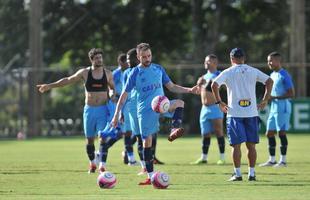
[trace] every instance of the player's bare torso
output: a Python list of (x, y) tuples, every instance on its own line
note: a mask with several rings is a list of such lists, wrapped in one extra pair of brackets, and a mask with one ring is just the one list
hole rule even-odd
[[(106, 104), (108, 100), (108, 91), (92, 92), (88, 92), (85, 87), (85, 104), (87, 105), (94, 106), (98, 106)], [(94, 79), (101, 79), (103, 75), (103, 67), (98, 67), (100, 68), (92, 69), (92, 75)], [(90, 67), (86, 67), (88, 68), (83, 69), (82, 74), (84, 82), (86, 82), (87, 81), (88, 73), (90, 69)], [(109, 71), (105, 69), (104, 70), (105, 72), (108, 80), (109, 80), (108, 76), (110, 75)]]

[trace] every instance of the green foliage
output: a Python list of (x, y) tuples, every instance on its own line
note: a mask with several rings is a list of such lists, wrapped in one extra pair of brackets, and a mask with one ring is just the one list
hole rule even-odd
[[(283, 200), (308, 200), (310, 193), (310, 169), (308, 149), (309, 135), (290, 134), (289, 138), (288, 167), (284, 168), (256, 168), (257, 182), (247, 182), (247, 162), (245, 145), (242, 146), (242, 170), (244, 181), (236, 183), (227, 182), (233, 169), (229, 151), (231, 147), (227, 145), (226, 164), (222, 166), (215, 165), (218, 159), (218, 150), (216, 138), (212, 138), (208, 159), (209, 163), (205, 165), (195, 166), (188, 164), (200, 157), (201, 149), (201, 141), (200, 137), (178, 139), (172, 143), (168, 142), (166, 138), (158, 138), (157, 157), (166, 163), (163, 165), (155, 165), (154, 169), (168, 173), (172, 184), (165, 190), (158, 190), (150, 186), (137, 186), (138, 182), (144, 180), (146, 176), (136, 176), (141, 166), (130, 167), (122, 163), (121, 152), (124, 148), (123, 141), (117, 142), (109, 151), (107, 169), (115, 174), (117, 178), (116, 188), (109, 190), (100, 189), (96, 184), (97, 173), (93, 174), (87, 174), (88, 162), (84, 145), (84, 138), (61, 138), (55, 139), (49, 138), (24, 141), (1, 141), (0, 149), (1, 165), (0, 171), (1, 189), (1, 199), (107, 199), (111, 200), (118, 199), (173, 199), (177, 200), (188, 199), (219, 199), (228, 200), (232, 199), (247, 200), (272, 200), (276, 199)], [(267, 141), (263, 135), (261, 144), (257, 145), (258, 155), (258, 163), (266, 162), (267, 156)]]
[(27, 12), (24, 8), (23, 1), (17, 0), (2, 0), (0, 3), (0, 63), (0, 69), (12, 59), (16, 54), (20, 54), (21, 58), (18, 63), (24, 66), (25, 58), (25, 51), (28, 45), (28, 23)]
[(81, 84), (79, 85), (72, 85), (61, 88), (55, 89), (50, 92), (49, 95), (44, 96), (44, 118), (47, 119), (57, 119), (64, 118), (62, 119), (72, 118), (74, 119), (83, 117), (82, 116), (83, 109), (84, 103), (84, 90), (81, 82)]

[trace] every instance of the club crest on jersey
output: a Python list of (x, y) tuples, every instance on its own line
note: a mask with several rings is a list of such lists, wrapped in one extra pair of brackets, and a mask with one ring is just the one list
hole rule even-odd
[(239, 102), (239, 106), (243, 107), (247, 107), (251, 105), (251, 103), (250, 99), (243, 99), (239, 100), (238, 104)]

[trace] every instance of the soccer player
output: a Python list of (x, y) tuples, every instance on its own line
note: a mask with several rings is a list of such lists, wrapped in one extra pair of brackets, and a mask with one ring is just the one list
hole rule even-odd
[[(84, 132), (85, 134), (87, 144), (86, 146), (86, 150), (89, 160), (89, 173), (94, 173), (97, 167), (95, 160), (95, 148), (94, 141), (98, 133), (104, 129), (107, 122), (108, 110), (107, 105), (109, 98), (108, 89), (114, 90), (114, 86), (112, 74), (110, 70), (106, 69), (103, 63), (103, 51), (97, 48), (93, 48), (88, 52), (89, 59), (92, 65), (88, 67), (83, 68), (79, 70), (74, 74), (68, 77), (63, 78), (55, 82), (47, 84), (43, 84), (37, 85), (38, 90), (43, 93), (51, 89), (59, 87), (63, 87), (67, 85), (76, 83), (82, 80), (84, 81), (85, 93), (85, 103), (83, 117)], [(104, 139), (100, 137), (100, 144), (105, 143)]]
[[(291, 112), (291, 98), (293, 98), (295, 94), (294, 87), (291, 77), (287, 71), (281, 67), (281, 56), (279, 52), (273, 52), (268, 55), (267, 60), (269, 68), (273, 71), (270, 76), (274, 82), (271, 94), (271, 104), (269, 116), (267, 122), (267, 128), (266, 135), (268, 139), (269, 147), (269, 160), (265, 163), (258, 166), (262, 166), (286, 167), (286, 157), (288, 141), (287, 139), (286, 132), (289, 127), (289, 123)], [(281, 153), (279, 162), (277, 164), (275, 157), (276, 144), (275, 135), (277, 132), (281, 141), (280, 151)]]
[(225, 163), (225, 141), (223, 133), (223, 113), (220, 109), (218, 104), (215, 104), (216, 101), (212, 93), (211, 86), (212, 80), (220, 74), (220, 71), (217, 70), (218, 62), (217, 56), (213, 54), (209, 54), (211, 55), (206, 56), (204, 64), (205, 68), (208, 72), (198, 79), (197, 84), (199, 86), (201, 98), (202, 106), (200, 114), (200, 126), (202, 138), (202, 153), (200, 158), (196, 161), (190, 164), (202, 164), (207, 163), (208, 155), (209, 148), (211, 139), (211, 133), (215, 133), (217, 137), (218, 144), (220, 153), (220, 158), (217, 162), (217, 164), (221, 165)]
[[(216, 104), (218, 104), (223, 112), (227, 113), (227, 133), (230, 144), (232, 147), (232, 156), (234, 168), (234, 175), (227, 181), (242, 181), (242, 177), (240, 165), (241, 165), (241, 144), (245, 142), (246, 143), (248, 160), (248, 181), (256, 181), (255, 171), (255, 167), (257, 156), (256, 148), (255, 145), (259, 142), (258, 127), (258, 109), (264, 108), (268, 102), (272, 87), (273, 82), (270, 77), (257, 69), (245, 64), (245, 55), (243, 50), (239, 48), (233, 48), (230, 53), (230, 58), (232, 66), (221, 73), (214, 79), (211, 87), (216, 100)], [(256, 99), (256, 81), (265, 84), (265, 92), (262, 101), (257, 106)], [(219, 92), (219, 86), (223, 84), (226, 85), (228, 97), (228, 106), (222, 101)]]
[[(118, 102), (115, 114), (112, 121), (113, 126), (116, 126), (119, 113), (130, 91), (135, 87), (137, 94), (137, 116), (140, 130), (143, 140), (143, 145), (144, 159), (147, 171), (148, 177), (145, 181), (138, 184), (141, 185), (151, 185), (151, 178), (153, 174), (153, 167), (151, 147), (152, 145), (152, 135), (157, 133), (159, 129), (159, 113), (154, 112), (151, 107), (151, 102), (153, 98), (159, 95), (164, 95), (163, 86), (164, 84), (168, 90), (177, 93), (195, 93), (197, 89), (184, 87), (177, 85), (172, 82), (162, 66), (151, 62), (152, 60), (152, 53), (149, 44), (145, 43), (142, 43), (136, 46), (137, 54), (140, 64), (131, 71), (127, 82)], [(170, 106), (175, 108), (174, 115), (172, 121), (172, 131), (168, 138), (169, 142), (183, 135), (184, 130), (181, 126), (183, 109), (184, 104), (180, 105), (178, 101)]]
[[(123, 154), (124, 154), (124, 163), (130, 165), (135, 165), (136, 161), (134, 157), (133, 149), (131, 139), (132, 131), (130, 126), (128, 108), (128, 101), (127, 101), (122, 110), (122, 117), (123, 123), (121, 123), (121, 129), (124, 134), (124, 142), (125, 150)], [(113, 78), (115, 86), (116, 96), (117, 98), (115, 102), (116, 103), (122, 91), (122, 90), (124, 83), (124, 74), (126, 69), (127, 71), (128, 67), (128, 66), (126, 54), (121, 53), (118, 57), (117, 62), (118, 60), (119, 67), (113, 71)]]
[[(135, 88), (133, 88), (131, 92), (128, 93), (128, 97), (126, 103), (128, 107), (128, 109), (129, 121), (132, 132), (131, 140), (132, 146), (137, 140), (138, 153), (140, 160), (141, 170), (138, 174), (138, 175), (142, 175), (146, 172), (144, 159), (143, 156), (143, 148), (142, 139), (139, 128), (137, 116), (137, 101), (136, 99), (137, 97)], [(136, 49), (132, 47), (127, 53), (127, 62), (129, 66), (129, 67), (124, 73), (124, 86), (128, 79), (129, 74), (130, 74), (134, 67), (136, 67), (139, 63), (139, 61), (137, 57)]]

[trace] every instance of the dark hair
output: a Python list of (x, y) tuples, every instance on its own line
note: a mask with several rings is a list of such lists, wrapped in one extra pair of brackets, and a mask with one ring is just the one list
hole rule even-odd
[(244, 51), (240, 48), (235, 48), (233, 49), (232, 49), (230, 53), (230, 57), (239, 58), (243, 58), (245, 55)]
[(273, 52), (272, 52), (267, 56), (271, 57), (274, 57), (281, 58), (281, 54), (275, 51)]
[(209, 57), (211, 59), (217, 59), (217, 56), (214, 54), (210, 54), (205, 57)]
[(136, 50), (138, 54), (140, 51), (145, 51), (150, 49), (150, 45), (147, 43), (141, 43), (137, 45)]
[(137, 58), (137, 52), (135, 48), (131, 48), (133, 49), (128, 50), (127, 54), (129, 57), (130, 64), (129, 62), (129, 64), (131, 68), (137, 66), (139, 64), (139, 60)]
[(129, 57), (133, 56), (137, 56), (137, 52), (135, 48), (131, 48), (133, 49), (128, 50), (127, 55), (131, 56)]
[(98, 54), (104, 55), (103, 54), (103, 53), (102, 49), (98, 48), (93, 48), (89, 51), (88, 55), (90, 60), (93, 60), (94, 56)]
[(117, 61), (123, 63), (127, 62), (126, 61), (126, 54), (122, 53), (118, 55)]

